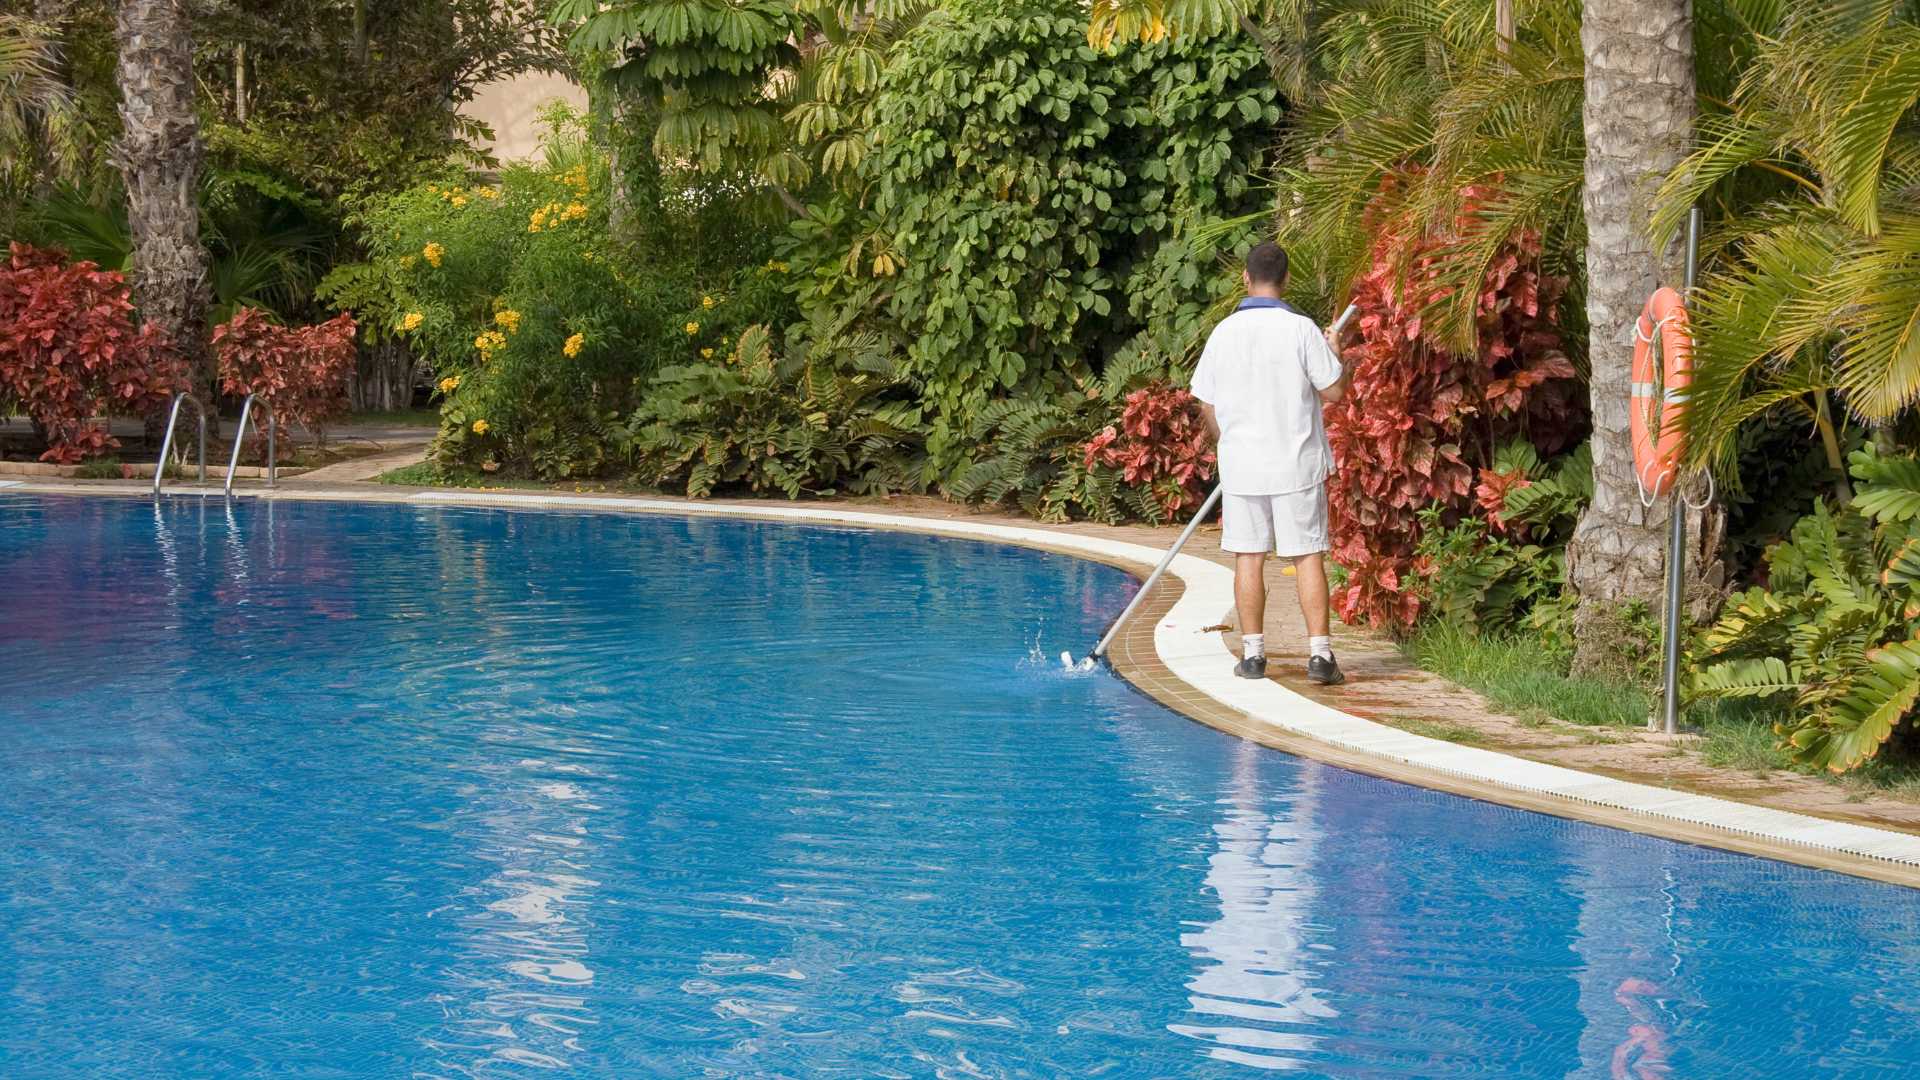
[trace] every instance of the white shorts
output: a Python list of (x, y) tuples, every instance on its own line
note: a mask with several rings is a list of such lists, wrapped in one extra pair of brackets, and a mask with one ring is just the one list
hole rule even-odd
[(1296, 557), (1326, 552), (1330, 548), (1326, 488), (1322, 485), (1301, 491), (1271, 495), (1247, 495), (1223, 494), (1221, 549), (1226, 552), (1240, 554), (1263, 554), (1270, 551), (1282, 557)]

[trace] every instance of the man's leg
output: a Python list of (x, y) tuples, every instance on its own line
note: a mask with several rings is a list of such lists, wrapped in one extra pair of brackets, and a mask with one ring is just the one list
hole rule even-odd
[(1263, 639), (1266, 590), (1264, 578), (1264, 563), (1267, 556), (1263, 553), (1237, 553), (1235, 568), (1235, 598), (1240, 631), (1244, 640), (1249, 634)]
[(1293, 561), (1296, 572), (1295, 578), (1299, 601), (1309, 639), (1326, 638), (1329, 634), (1330, 621), (1329, 606), (1329, 587), (1324, 552), (1296, 557)]
[(1283, 529), (1276, 524), (1279, 551), (1284, 555), (1292, 555), (1298, 596), (1308, 635), (1307, 675), (1310, 681), (1323, 685), (1336, 685), (1345, 681), (1333, 654), (1330, 637), (1329, 586), (1326, 565), (1326, 554), (1328, 546), (1327, 505), (1324, 488), (1275, 498), (1285, 506), (1275, 508), (1276, 523), (1283, 520), (1289, 524)]
[(1241, 496), (1228, 493), (1223, 498), (1222, 525), (1222, 550), (1235, 555), (1235, 600), (1242, 640), (1242, 658), (1235, 668), (1236, 675), (1247, 678), (1265, 678), (1264, 627), (1265, 600), (1264, 561), (1273, 544), (1273, 526), (1269, 501), (1263, 496)]

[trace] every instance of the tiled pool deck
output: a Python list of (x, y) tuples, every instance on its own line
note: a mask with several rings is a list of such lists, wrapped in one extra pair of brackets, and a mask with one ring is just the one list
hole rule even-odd
[[(1116, 641), (1110, 659), (1117, 671), (1151, 696), (1198, 721), (1276, 748), (1370, 774), (1517, 807), (1920, 888), (1920, 836), (1599, 775), (1420, 735), (1342, 711), (1272, 680), (1244, 681), (1231, 676), (1232, 653), (1226, 634), (1205, 629), (1231, 620), (1232, 571), (1203, 557), (1181, 555), (1168, 578)], [(913, 531), (1017, 544), (1093, 558), (1144, 575), (1165, 550), (1106, 536), (955, 518), (870, 512), (826, 504), (720, 503), (607, 496), (304, 485), (235, 493), (263, 497), (537, 509), (553, 508), (755, 518)], [(145, 493), (133, 485), (0, 482), (0, 486), (19, 493), (136, 495)]]

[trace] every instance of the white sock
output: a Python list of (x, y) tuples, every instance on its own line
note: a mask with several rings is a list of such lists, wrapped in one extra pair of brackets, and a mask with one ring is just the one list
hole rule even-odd
[(1311, 656), (1329, 659), (1333, 658), (1330, 636), (1309, 637), (1308, 645)]
[(1242, 636), (1243, 650), (1243, 658), (1249, 659), (1264, 656), (1264, 634), (1248, 634)]

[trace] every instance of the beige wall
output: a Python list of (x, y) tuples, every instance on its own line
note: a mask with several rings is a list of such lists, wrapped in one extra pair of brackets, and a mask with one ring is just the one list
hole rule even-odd
[(538, 72), (531, 72), (515, 78), (479, 87), (476, 98), (462, 109), (463, 114), (492, 126), (496, 140), (484, 146), (502, 162), (527, 159), (538, 154), (543, 129), (539, 121), (539, 111), (557, 97), (584, 111), (587, 103), (585, 90), (564, 76)]

